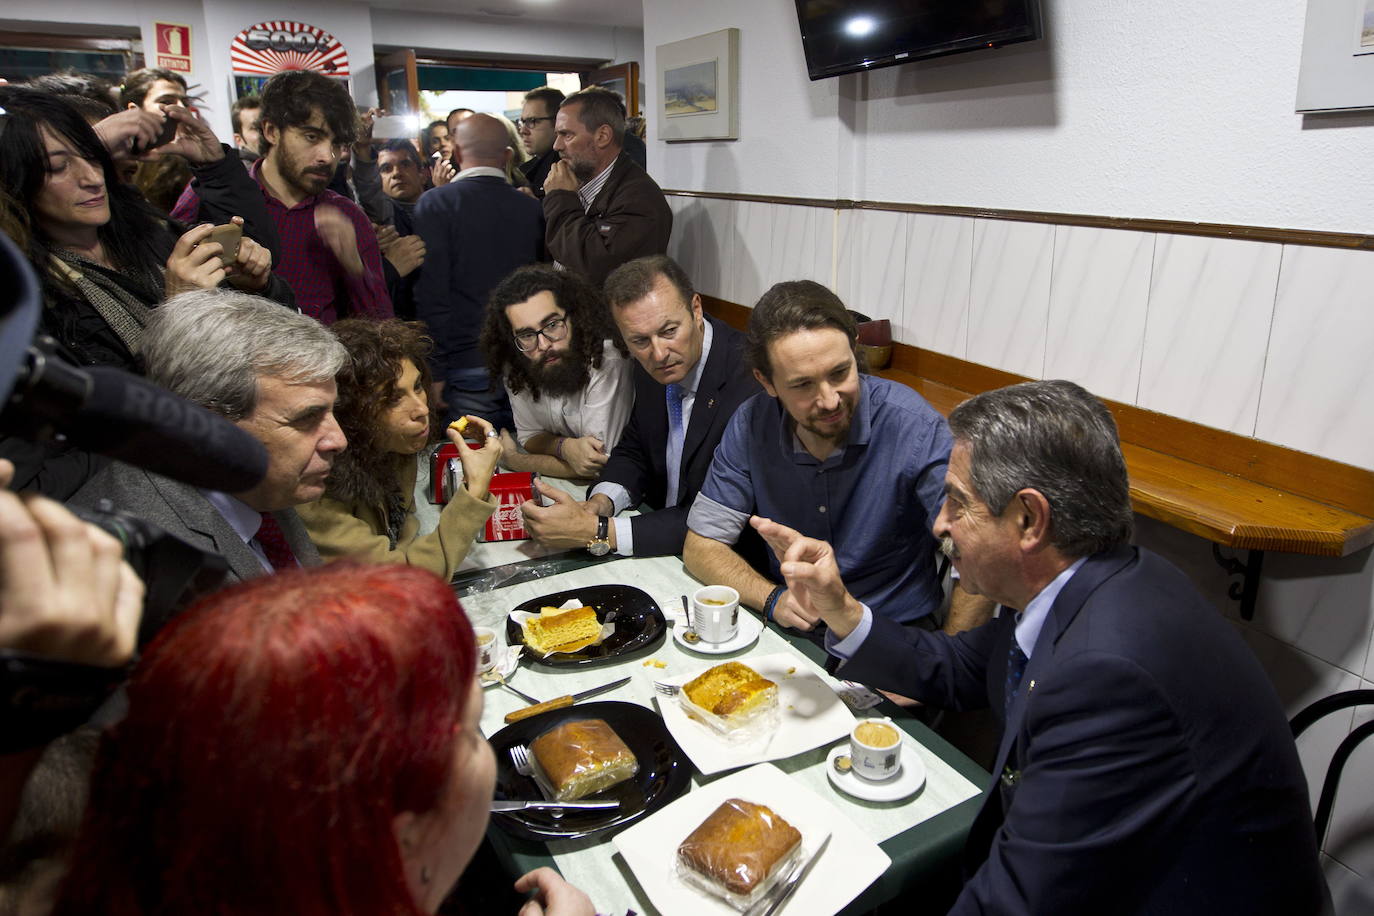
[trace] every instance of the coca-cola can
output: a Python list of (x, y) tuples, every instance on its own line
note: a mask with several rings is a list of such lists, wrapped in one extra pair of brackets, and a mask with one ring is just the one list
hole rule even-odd
[(530, 471), (493, 474), (489, 488), (497, 503), (497, 507), (476, 539), (483, 542), (521, 540), (529, 538), (520, 506), (529, 499), (540, 505), (540, 496), (536, 483), (539, 475)]

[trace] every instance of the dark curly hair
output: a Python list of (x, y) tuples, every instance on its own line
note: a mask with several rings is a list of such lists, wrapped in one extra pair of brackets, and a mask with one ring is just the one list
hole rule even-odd
[[(381, 322), (363, 319), (345, 319), (333, 324), (331, 330), (348, 351), (350, 359), (336, 377), (338, 396), (335, 408), (336, 417), (347, 438), (348, 447), (337, 459), (327, 484), (327, 495), (343, 501), (360, 500), (372, 506), (386, 506), (394, 488), (397, 456), (381, 447), (380, 440), (385, 432), (381, 424), (382, 415), (391, 405), (392, 388), (401, 375), (404, 360), (411, 360), (419, 370), (421, 383), (428, 392), (432, 379), (427, 358), (434, 346), (423, 324), (392, 319)], [(439, 429), (438, 418), (431, 404), (431, 431)]]
[(539, 391), (529, 371), (530, 361), (515, 345), (512, 327), (506, 315), (506, 308), (524, 301), (544, 291), (551, 292), (557, 304), (572, 322), (571, 352), (579, 359), (580, 365), (592, 369), (600, 368), (603, 357), (603, 342), (609, 338), (621, 353), (629, 355), (618, 331), (611, 322), (604, 299), (597, 289), (576, 273), (558, 270), (549, 265), (537, 264), (519, 268), (503, 280), (491, 293), (481, 336), (481, 345), (489, 371), (503, 381), (511, 395), (529, 389), (534, 400), (539, 400)]
[[(315, 111), (319, 110), (335, 144), (350, 145), (356, 140), (359, 122), (355, 105), (346, 88), (338, 80), (313, 71), (282, 71), (270, 78), (262, 89), (259, 124), (272, 123), (282, 130), (291, 127), (300, 127), (310, 122)], [(266, 157), (272, 145), (264, 136), (259, 145), (261, 155)]]

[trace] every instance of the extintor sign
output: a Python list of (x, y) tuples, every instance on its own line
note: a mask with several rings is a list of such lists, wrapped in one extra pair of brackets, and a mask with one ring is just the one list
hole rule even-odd
[(286, 70), (312, 70), (331, 76), (345, 77), (350, 75), (347, 53), (343, 46), (334, 36), (312, 25), (294, 21), (265, 21), (243, 30), (231, 42), (232, 69), (235, 75), (268, 76)]
[(191, 73), (191, 42), (189, 25), (160, 22), (155, 22), (153, 26), (155, 38), (155, 66), (178, 73)]

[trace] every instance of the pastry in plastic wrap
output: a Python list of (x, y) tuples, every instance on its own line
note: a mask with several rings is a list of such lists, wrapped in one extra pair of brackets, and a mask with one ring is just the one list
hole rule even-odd
[(801, 833), (767, 806), (732, 797), (722, 803), (679, 845), (677, 853), (680, 871), (684, 879), (724, 898), (734, 906), (743, 909), (767, 892), (800, 849)]
[(602, 626), (598, 619), (594, 608), (587, 606), (568, 609), (542, 607), (539, 615), (529, 617), (522, 626), (525, 644), (542, 655), (577, 651), (595, 643), (601, 638)]
[(609, 725), (601, 718), (566, 722), (538, 736), (530, 745), (534, 760), (552, 791), (554, 801), (575, 801), (609, 788), (634, 776), (640, 769), (636, 757)]
[(775, 729), (779, 703), (777, 685), (742, 663), (733, 661), (712, 667), (684, 685), (681, 694), (683, 707), (719, 731), (727, 733), (742, 729), (756, 730), (761, 724), (771, 722)]

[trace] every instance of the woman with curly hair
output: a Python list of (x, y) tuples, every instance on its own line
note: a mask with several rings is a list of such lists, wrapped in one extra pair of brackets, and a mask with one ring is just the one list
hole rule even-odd
[(600, 293), (579, 275), (541, 264), (518, 268), (497, 286), (489, 300), (481, 341), (489, 371), (504, 381), (511, 404), (516, 428), (515, 440), (503, 433), (504, 463), (512, 469), (565, 478), (592, 478), (600, 471), (627, 422), (633, 401), (630, 360)]
[(496, 508), (488, 487), (503, 446), (487, 420), (468, 416), (469, 423), (483, 433), (481, 448), (467, 447), (458, 431), (447, 429), (448, 438), (459, 446), (465, 485), (442, 510), (436, 530), (420, 536), (414, 497), (420, 453), (436, 438), (437, 419), (431, 411), (427, 393), (432, 379), (425, 359), (433, 345), (419, 323), (351, 319), (338, 322), (330, 328), (350, 353), (350, 361), (337, 377), (338, 397), (335, 413), (350, 445), (336, 460), (322, 499), (296, 508), (325, 561), (347, 557), (377, 562), (410, 564), (451, 579), (482, 526)]

